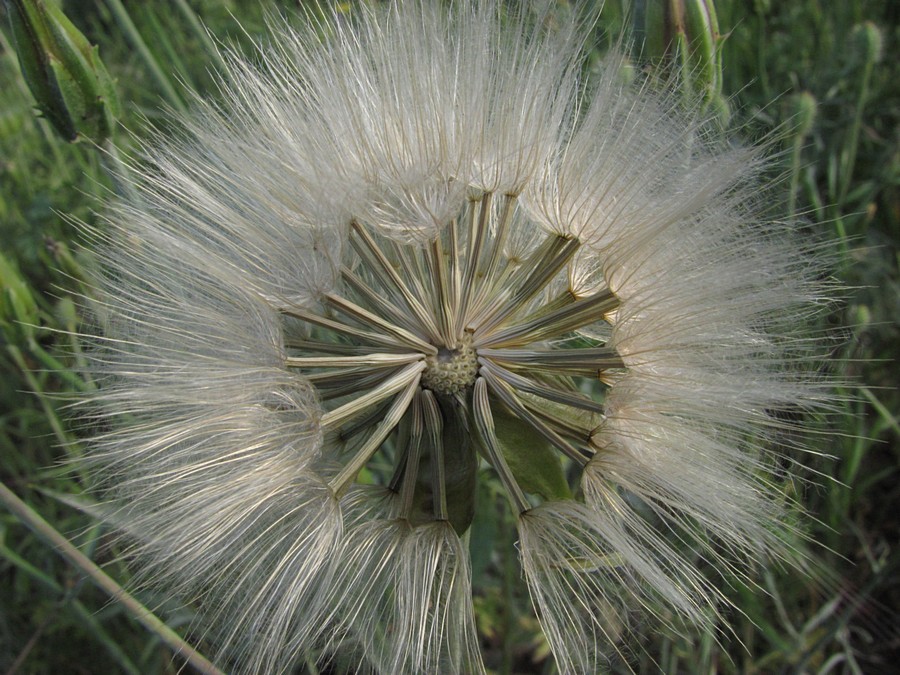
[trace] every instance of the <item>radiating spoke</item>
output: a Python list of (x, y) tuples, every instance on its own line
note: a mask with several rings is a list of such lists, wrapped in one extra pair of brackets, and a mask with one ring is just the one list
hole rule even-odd
[(476, 333), (478, 344), (490, 347), (513, 344), (523, 345), (565, 335), (578, 328), (602, 320), (605, 313), (619, 306), (618, 298), (609, 290), (573, 302), (550, 312), (538, 312), (536, 316), (527, 316), (522, 323), (501, 330)]
[(367, 303), (372, 310), (387, 318), (397, 326), (401, 326), (411, 331), (421, 330), (421, 326), (410, 316), (374, 290), (362, 279), (345, 266), (342, 270), (342, 277), (347, 284), (355, 293), (359, 295), (361, 300)]
[(468, 207), (470, 211), (468, 241), (466, 263), (462, 278), (461, 296), (457, 314), (458, 318), (457, 325), (465, 328), (465, 319), (469, 313), (469, 309), (478, 276), (481, 254), (488, 232), (492, 200), (492, 193), (487, 193), (479, 200), (480, 206), (477, 219), (475, 215), (475, 202), (470, 202)]
[(355, 356), (298, 357), (285, 357), (285, 363), (286, 367), (305, 368), (337, 368), (353, 366), (371, 368), (389, 368), (425, 359), (422, 353), (391, 354), (387, 353), (370, 353), (365, 355)]
[(593, 378), (599, 378), (604, 371), (611, 368), (623, 368), (624, 364), (621, 358), (615, 350), (602, 347), (601, 348), (565, 349), (497, 349), (487, 348), (478, 350), (480, 356), (516, 367), (544, 370), (557, 375), (574, 375)]
[(403, 477), (400, 486), (400, 517), (409, 519), (414, 503), (415, 489), (418, 478), (423, 432), (422, 398), (423, 392), (419, 387), (409, 409), (411, 416), (408, 442), (405, 450)]
[[(335, 495), (340, 497), (353, 482), (360, 471), (372, 457), (405, 413), (419, 385), (421, 369), (413, 375), (413, 380), (406, 379), (406, 386), (396, 398), (376, 428), (363, 444), (348, 464), (329, 482), (329, 486)], [(409, 368), (415, 367), (421, 364), (415, 364)]]
[(433, 505), (435, 520), (448, 521), (448, 511), (446, 497), (446, 485), (443, 442), (443, 419), (436, 400), (432, 392), (425, 389), (422, 394), (422, 399), (425, 426), (431, 446)]
[(553, 237), (543, 244), (504, 285), (504, 290), (496, 294), (486, 302), (485, 308), (478, 317), (474, 318), (467, 328), (474, 330), (476, 337), (486, 333), (512, 315), (522, 310), (528, 301), (541, 291), (576, 252), (580, 245), (578, 239), (561, 237)]
[(369, 267), (382, 275), (386, 288), (393, 287), (416, 317), (429, 337), (438, 340), (439, 338), (436, 324), (426, 309), (401, 278), (394, 267), (371, 236), (362, 225), (354, 221), (352, 225), (357, 237), (351, 237), (351, 244), (358, 254), (367, 261)]
[(396, 494), (400, 493), (406, 465), (408, 459), (412, 416), (415, 403), (415, 397), (413, 403), (401, 419), (397, 426), (397, 435), (395, 441), (395, 446), (397, 450), (394, 460), (394, 472), (388, 484), (388, 489)]
[(327, 318), (300, 308), (282, 309), (284, 315), (299, 319), (308, 323), (322, 327), (351, 338), (371, 344), (408, 351), (410, 346), (390, 335), (376, 333)]
[(390, 369), (368, 369), (342, 369), (325, 373), (304, 374), (316, 387), (322, 400), (330, 400), (358, 394), (363, 391), (377, 386), (393, 374)]
[(496, 435), (485, 379), (480, 377), (475, 382), (472, 397), (472, 412), (474, 424), (479, 437), (493, 467), (497, 472), (503, 484), (519, 513), (524, 513), (531, 508), (526, 496), (518, 485), (504, 457)]
[(457, 339), (462, 329), (459, 313), (459, 306), (461, 301), (462, 271), (461, 249), (459, 238), (459, 224), (458, 219), (453, 219), (448, 227), (448, 241), (447, 264), (450, 289), (451, 305), (451, 336)]
[(340, 427), (338, 435), (342, 440), (346, 441), (361, 432), (377, 424), (383, 416), (385, 411), (388, 407), (388, 401), (383, 401), (378, 405), (372, 406), (365, 412), (355, 417), (348, 423)]
[(589, 459), (584, 453), (564, 439), (542, 422), (523, 405), (517, 398), (509, 385), (493, 375), (489, 369), (483, 369), (481, 372), (494, 394), (503, 401), (513, 414), (530, 426), (554, 446), (571, 459), (584, 466)]
[(547, 408), (542, 408), (534, 405), (529, 402), (524, 402), (525, 406), (536, 416), (560, 435), (571, 440), (579, 446), (591, 452), (590, 440), (598, 425), (602, 423), (603, 416), (598, 414), (591, 424), (585, 424), (577, 417), (568, 416), (564, 418), (555, 414)]
[(418, 382), (421, 373), (426, 365), (420, 361), (411, 364), (376, 388), (340, 407), (325, 413), (321, 419), (322, 426), (326, 428), (334, 428), (363, 411), (369, 406), (378, 402), (402, 389), (412, 381)]
[(371, 346), (338, 342), (328, 342), (317, 340), (290, 338), (285, 338), (285, 347), (289, 349), (302, 351), (304, 353), (318, 353), (322, 354), (365, 355), (372, 352)]
[(442, 343), (449, 349), (456, 349), (457, 338), (454, 332), (454, 313), (458, 300), (454, 295), (454, 286), (444, 254), (443, 245), (439, 236), (430, 245), (426, 257), (431, 275), (435, 283), (434, 301), (437, 314)]
[(478, 292), (473, 302), (474, 313), (477, 314), (483, 306), (486, 298), (495, 292), (497, 283), (503, 279), (504, 275), (499, 272), (503, 252), (508, 239), (509, 229), (515, 209), (517, 198), (513, 195), (504, 195), (503, 208), (501, 215), (492, 231), (490, 241), (484, 246), (486, 252), (479, 254), (480, 260), (478, 271), (478, 279), (481, 281)]
[(521, 391), (541, 397), (554, 402), (592, 412), (602, 413), (604, 409), (602, 404), (576, 391), (567, 391), (536, 380), (524, 377), (509, 371), (485, 358), (479, 358), (478, 361), (481, 367), (487, 370), (493, 375), (501, 379)]
[(358, 305), (344, 298), (333, 293), (327, 293), (323, 296), (335, 308), (359, 321), (379, 330), (412, 347), (429, 354), (436, 354), (438, 350), (435, 346), (403, 328), (396, 326)]

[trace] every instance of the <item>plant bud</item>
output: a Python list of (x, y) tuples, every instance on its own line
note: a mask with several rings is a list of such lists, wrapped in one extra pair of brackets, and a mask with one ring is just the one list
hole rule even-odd
[(112, 80), (99, 57), (98, 51), (55, 5), (39, 0), (11, 0), (8, 6), (12, 34), (25, 80), (36, 100), (40, 110), (62, 137), (69, 141), (84, 137), (98, 143), (110, 136), (119, 107)]
[(870, 21), (855, 25), (851, 35), (854, 47), (864, 62), (875, 64), (881, 61), (883, 54), (883, 43), (884, 41), (882, 33), (876, 25)]
[(640, 4), (635, 13), (635, 34), (643, 40), (641, 55), (646, 62), (666, 76), (676, 75), (686, 94), (700, 99), (707, 110), (722, 122), (726, 122), (730, 114), (727, 102), (722, 94), (720, 35), (713, 0), (652, 0)]
[(796, 136), (800, 138), (805, 138), (812, 130), (817, 114), (817, 100), (809, 91), (805, 91), (790, 98), (790, 107), (796, 127)]

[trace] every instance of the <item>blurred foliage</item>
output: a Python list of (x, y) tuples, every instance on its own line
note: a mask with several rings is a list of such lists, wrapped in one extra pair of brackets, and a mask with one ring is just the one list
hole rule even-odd
[[(891, 671), (900, 658), (900, 521), (900, 396), (897, 391), (896, 345), (900, 344), (900, 65), (895, 58), (900, 37), (900, 4), (887, 0), (824, 1), (720, 0), (717, 4), (722, 91), (729, 100), (732, 126), (745, 138), (778, 138), (780, 152), (773, 165), (782, 194), (773, 207), (778, 218), (798, 218), (811, 239), (835, 242), (838, 278), (850, 289), (845, 303), (829, 317), (828, 329), (839, 331), (830, 368), (849, 384), (837, 393), (833, 414), (813, 441), (814, 456), (785, 451), (803, 480), (788, 486), (817, 520), (803, 526), (825, 570), (804, 575), (777, 570), (761, 575), (760, 587), (726, 583), (740, 610), (729, 617), (733, 630), (716, 635), (648, 635), (634, 665), (641, 672), (690, 673), (878, 673)], [(79, 455), (76, 415), (64, 408), (66, 395), (91, 386), (73, 374), (79, 361), (77, 301), (85, 259), (72, 218), (91, 225), (103, 196), (115, 189), (105, 165), (116, 162), (114, 152), (83, 143), (66, 144), (37, 113), (13, 51), (7, 13), (0, 9), (0, 423), (0, 479), (125, 586), (130, 571), (105, 540), (103, 527), (70, 505), (85, 490), (84, 478), (65, 464)], [(5, 510), (0, 510), (0, 671), (24, 673), (176, 673), (183, 665), (178, 659)], [(116, 84), (122, 108), (114, 143), (126, 152), (135, 146), (146, 121), (165, 126), (165, 108), (184, 109), (193, 91), (215, 96), (213, 39), (247, 49), (253, 36), (263, 36), (266, 11), (292, 12), (294, 8), (244, 0), (160, 0), (69, 0), (61, 7), (99, 53)], [(471, 533), (477, 616), (488, 666), (496, 673), (552, 673), (553, 663), (530, 608), (513, 547), (494, 544), (514, 537), (514, 526), (492, 480), (479, 481), (479, 499), (499, 504), (495, 512), (480, 509)], [(601, 25), (615, 32), (635, 19), (626, 0), (607, 0)], [(190, 623), (190, 611), (167, 606), (163, 598), (141, 598), (175, 629)]]

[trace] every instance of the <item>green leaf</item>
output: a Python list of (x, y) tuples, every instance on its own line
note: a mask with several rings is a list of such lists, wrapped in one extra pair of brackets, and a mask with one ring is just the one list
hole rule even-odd
[(508, 415), (499, 410), (494, 410), (494, 421), (497, 437), (504, 457), (513, 475), (521, 488), (528, 493), (536, 494), (546, 500), (570, 499), (572, 495), (565, 477), (559, 454), (546, 440), (531, 427), (517, 417)]
[(32, 335), (33, 327), (39, 323), (38, 307), (30, 288), (13, 263), (0, 252), (0, 329), (5, 329), (11, 331), (8, 337), (11, 342), (13, 333), (18, 333), (26, 339)]

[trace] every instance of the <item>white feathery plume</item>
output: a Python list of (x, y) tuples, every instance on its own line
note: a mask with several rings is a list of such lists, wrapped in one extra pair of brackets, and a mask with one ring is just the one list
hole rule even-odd
[(726, 600), (692, 562), (695, 555), (720, 574), (748, 575), (747, 564), (791, 557), (768, 441), (788, 424), (779, 413), (826, 406), (828, 387), (814, 375), (816, 343), (804, 328), (828, 297), (814, 253), (796, 246), (788, 227), (763, 221), (756, 206), (761, 152), (717, 139), (675, 94), (622, 78), (625, 58), (613, 49), (592, 81), (580, 82), (589, 27), (573, 19), (555, 21), (490, 0), (459, 0), (448, 5), (412, 0), (278, 29), (256, 65), (228, 56), (219, 104), (198, 101), (179, 132), (154, 136), (134, 170), (130, 193), (110, 205), (105, 233), (94, 235), (100, 263), (92, 309), (95, 319), (92, 465), (129, 541), (141, 580), (197, 606), (197, 630), (218, 647), (218, 660), (236, 673), (288, 673), (300, 659), (351, 661), (351, 668), (386, 673), (482, 673), (473, 609), (467, 532), (478, 507), (473, 498), (481, 464), (496, 472), (517, 517), (523, 573), (561, 673), (593, 673), (620, 650), (640, 613), (676, 630), (684, 624), (714, 625)]
[(381, 673), (401, 673), (438, 672), (475, 673), (484, 671), (478, 651), (472, 608), (468, 552), (449, 523), (437, 520), (414, 528), (406, 519), (364, 521), (345, 534), (344, 555), (333, 581), (335, 618), (330, 628), (328, 651), (340, 651), (342, 640), (362, 647), (369, 665)]

